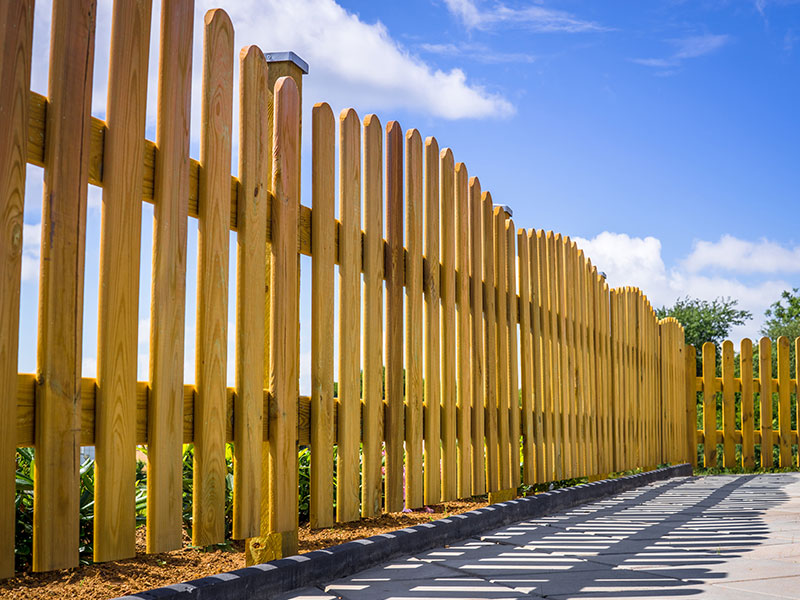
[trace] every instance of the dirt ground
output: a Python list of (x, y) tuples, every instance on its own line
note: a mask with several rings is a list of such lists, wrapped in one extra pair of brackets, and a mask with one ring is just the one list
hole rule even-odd
[[(33, 600), (69, 598), (73, 600), (96, 600), (112, 598), (244, 567), (244, 542), (234, 542), (230, 550), (204, 551), (188, 547), (167, 553), (148, 555), (144, 553), (145, 530), (141, 527), (137, 532), (137, 557), (127, 560), (88, 565), (73, 569), (44, 573), (25, 573), (0, 583), (0, 597), (5, 598)], [(308, 525), (301, 526), (299, 534), (301, 553), (328, 547), (345, 542), (407, 527), (486, 506), (486, 500), (448, 502), (409, 513), (391, 513), (351, 523), (337, 524), (330, 528), (311, 530)]]

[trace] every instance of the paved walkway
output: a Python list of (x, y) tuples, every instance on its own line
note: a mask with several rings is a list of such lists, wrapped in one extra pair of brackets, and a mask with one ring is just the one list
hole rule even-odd
[(654, 600), (660, 598), (742, 599), (800, 598), (800, 473), (679, 478), (651, 485), (546, 518), (521, 522), (450, 547), (443, 547), (411, 557), (405, 557), (318, 588), (307, 588), (281, 596), (279, 600), (417, 600), (569, 598), (614, 598)]

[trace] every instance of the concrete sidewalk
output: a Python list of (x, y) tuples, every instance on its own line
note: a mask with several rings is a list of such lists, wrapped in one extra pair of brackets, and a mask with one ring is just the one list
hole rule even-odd
[(279, 600), (424, 600), (544, 598), (648, 599), (689, 597), (706, 599), (773, 598), (800, 598), (800, 473), (676, 478), (657, 483), (541, 519), (520, 522), (461, 543), (406, 557), (315, 588), (307, 588), (281, 595)]

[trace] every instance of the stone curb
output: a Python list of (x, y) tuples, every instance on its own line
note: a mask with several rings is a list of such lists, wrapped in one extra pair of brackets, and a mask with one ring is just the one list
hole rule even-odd
[(293, 589), (335, 580), (388, 561), (398, 556), (418, 553), (432, 548), (450, 544), (521, 520), (540, 517), (669, 478), (693, 475), (691, 464), (683, 464), (616, 479), (609, 479), (552, 491), (496, 504), (465, 513), (389, 533), (349, 542), (326, 549), (289, 557), (250, 567), (122, 597), (117, 600), (245, 600), (266, 599)]

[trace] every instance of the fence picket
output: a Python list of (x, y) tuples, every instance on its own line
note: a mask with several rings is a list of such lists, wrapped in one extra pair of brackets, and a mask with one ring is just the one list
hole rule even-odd
[(0, 57), (0, 114), (4, 115), (4, 133), (0, 146), (0, 263), (0, 438), (3, 442), (0, 448), (0, 578), (14, 576), (15, 512), (15, 482), (16, 414), (20, 295), (23, 242), (23, 223), (28, 133), (29, 106), (28, 97), (31, 76), (34, 0), (26, 0), (6, 4), (0, 10), (0, 29), (3, 39), (3, 53)]
[(722, 418), (723, 440), (723, 467), (733, 469), (735, 461), (735, 450), (733, 436), (735, 428), (735, 401), (733, 385), (734, 384), (733, 345), (732, 341), (726, 340), (722, 346)]
[(779, 431), (779, 466), (783, 468), (790, 468), (792, 464), (791, 422), (790, 403), (791, 384), (789, 366), (789, 339), (785, 336), (780, 336), (777, 340), (778, 409)]
[(381, 512), (382, 476), (381, 472), (383, 429), (383, 367), (382, 352), (383, 314), (382, 310), (384, 269), (382, 187), (382, 125), (375, 115), (365, 117), (363, 134), (364, 140), (364, 259), (363, 353), (364, 383), (363, 392), (364, 400), (362, 496), (361, 501), (362, 517), (373, 516)]
[(323, 103), (314, 106), (312, 113), (312, 153), (314, 168), (312, 175), (312, 203), (314, 214), (312, 229), (314, 252), (312, 259), (312, 289), (311, 338), (312, 350), (311, 373), (311, 411), (312, 427), (311, 431), (310, 498), (309, 514), (311, 527), (330, 527), (334, 523), (333, 504), (334, 384), (334, 268), (336, 257), (335, 232), (335, 119), (329, 104)]
[[(493, 286), (495, 315), (495, 368), (497, 408), (489, 412), (496, 420), (498, 480), (498, 489), (505, 490), (511, 488), (509, 427), (510, 391), (509, 368), (510, 370), (509, 349), (509, 331), (507, 297), (507, 249), (505, 227), (507, 216), (502, 208), (496, 206), (493, 210), (493, 236), (495, 281)], [(490, 428), (492, 422), (489, 418)]]
[[(742, 453), (742, 464), (745, 469), (753, 469), (755, 465), (754, 425), (755, 425), (754, 409), (753, 386), (752, 341), (746, 338), (741, 341), (740, 350), (740, 372), (742, 385), (741, 398)], [(687, 380), (691, 379), (694, 384), (694, 372), (687, 373)], [(692, 445), (694, 436), (692, 432)]]
[(453, 153), (450, 149), (444, 149), (440, 154), (440, 229), (442, 266), (441, 305), (441, 329), (436, 333), (442, 337), (441, 393), (442, 403), (442, 427), (441, 432), (442, 454), (442, 501), (449, 501), (457, 498), (457, 453), (456, 449), (457, 431), (456, 392), (456, 318), (455, 225), (456, 219), (455, 204), (455, 177)]
[(521, 404), (519, 384), (518, 333), (518, 298), (516, 281), (517, 275), (517, 269), (515, 245), (515, 229), (513, 220), (509, 218), (505, 224), (507, 282), (506, 286), (507, 290), (508, 352), (507, 368), (509, 375), (509, 394), (510, 416), (509, 434), (510, 440), (510, 453), (511, 487), (516, 491), (520, 484), (521, 473), (520, 450), (520, 416)]
[[(772, 433), (773, 419), (773, 402), (772, 357), (771, 353), (772, 345), (771, 340), (766, 337), (762, 337), (759, 343), (759, 389), (760, 411), (761, 447), (761, 468), (771, 468), (773, 464), (773, 437)], [(704, 356), (704, 369), (705, 367), (705, 354)]]
[(536, 481), (536, 468), (537, 450), (534, 436), (536, 413), (534, 407), (534, 362), (537, 357), (533, 352), (533, 345), (536, 338), (532, 322), (536, 317), (531, 301), (531, 286), (530, 277), (531, 269), (530, 246), (528, 234), (524, 229), (519, 229), (517, 233), (518, 263), (518, 278), (520, 297), (520, 309), (519, 313), (520, 333), (521, 396), (523, 452), (523, 482), (527, 485), (533, 485)]
[(423, 271), (424, 309), (424, 481), (424, 504), (437, 504), (441, 498), (441, 463), (442, 413), (441, 407), (442, 391), (440, 309), (439, 207), (440, 197), (439, 148), (435, 138), (430, 137), (425, 140), (424, 217), (424, 240), (425, 262)]
[(501, 490), (497, 414), (498, 416), (497, 320), (495, 290), (496, 286), (496, 275), (494, 233), (496, 228), (495, 217), (491, 195), (484, 191), (481, 198), (483, 222), (483, 252), (484, 262), (483, 302), (485, 327), (484, 336), (485, 358), (485, 387), (483, 392), (485, 416), (484, 420), (486, 447), (486, 470), (487, 488), (490, 493)]
[(472, 177), (469, 182), (471, 265), (471, 302), (472, 340), (471, 357), (472, 397), (472, 495), (486, 494), (487, 488), (487, 480), (485, 464), (485, 383), (487, 367), (487, 357), (484, 346), (483, 283), (486, 278), (484, 271), (484, 253), (489, 253), (489, 247), (484, 248), (485, 241), (484, 228), (488, 226), (484, 221), (481, 188), (478, 178)]
[(530, 270), (531, 296), (533, 316), (532, 321), (532, 337), (531, 348), (533, 363), (533, 369), (532, 373), (533, 381), (532, 387), (533, 399), (532, 410), (534, 411), (533, 430), (535, 453), (535, 474), (534, 483), (540, 483), (546, 481), (548, 476), (546, 455), (550, 452), (546, 442), (546, 408), (545, 388), (546, 358), (548, 339), (546, 335), (547, 324), (543, 308), (542, 273), (540, 259), (543, 252), (542, 247), (543, 243), (542, 232), (529, 230), (527, 234), (529, 251), (530, 255), (528, 262)]
[(456, 261), (457, 275), (456, 279), (457, 295), (457, 407), (458, 415), (457, 494), (461, 499), (472, 494), (472, 439), (471, 425), (473, 420), (472, 401), (472, 378), (474, 374), (471, 368), (470, 357), (473, 349), (472, 342), (470, 298), (470, 200), (467, 167), (462, 163), (458, 163), (455, 168), (455, 211)]
[(353, 109), (344, 109), (339, 118), (340, 135), (339, 178), (339, 212), (340, 216), (339, 241), (339, 347), (337, 461), (337, 521), (342, 522), (357, 520), (361, 512), (360, 505), (359, 478), (361, 427), (360, 352), (352, 352), (353, 340), (360, 340), (361, 270), (361, 134), (359, 117)]

